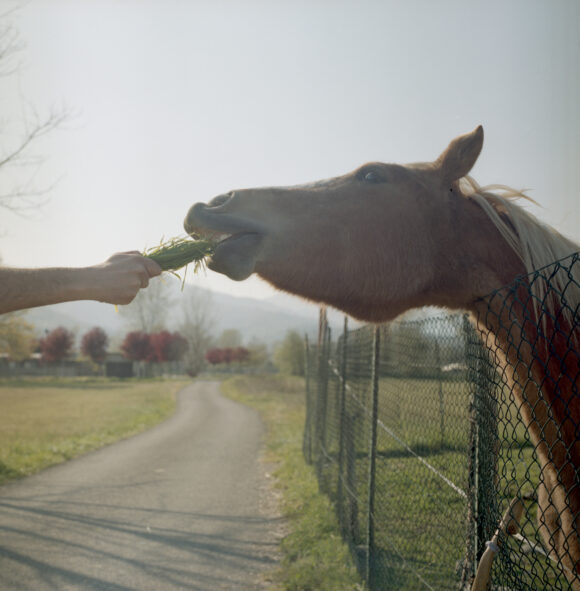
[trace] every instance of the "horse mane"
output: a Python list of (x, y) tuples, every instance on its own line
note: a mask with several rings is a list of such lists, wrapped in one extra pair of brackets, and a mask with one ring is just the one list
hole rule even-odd
[(558, 314), (556, 297), (546, 298), (548, 290), (557, 294), (562, 298), (565, 292), (564, 315), (573, 327), (573, 317), (576, 307), (580, 302), (580, 265), (558, 265), (554, 268), (554, 263), (580, 251), (580, 246), (562, 235), (553, 228), (542, 222), (517, 203), (523, 199), (538, 204), (524, 193), (503, 185), (490, 185), (482, 187), (472, 178), (468, 176), (460, 180), (460, 190), (466, 198), (471, 199), (481, 207), (509, 245), (520, 258), (528, 275), (549, 267), (549, 281), (531, 281), (531, 289), (535, 304), (535, 312), (538, 319), (541, 314), (542, 306), (547, 307), (547, 312), (553, 315)]

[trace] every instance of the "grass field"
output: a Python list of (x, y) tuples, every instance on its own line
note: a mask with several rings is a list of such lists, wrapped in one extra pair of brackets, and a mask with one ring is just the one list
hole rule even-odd
[[(504, 392), (495, 392), (499, 399), (494, 408), (499, 417), (497, 428), (490, 419), (492, 402), (486, 399), (474, 432), (474, 417), (471, 413), (472, 386), (459, 377), (448, 380), (383, 377), (379, 380), (379, 392), (375, 505), (374, 509), (376, 550), (374, 565), (377, 589), (408, 591), (419, 589), (447, 590), (457, 588), (463, 563), (468, 552), (468, 517), (470, 504), (488, 524), (490, 538), (500, 518), (492, 510), (492, 503), (497, 503), (497, 512), (501, 515), (514, 496), (533, 492), (539, 480), (539, 468), (534, 456), (534, 448), (518, 415), (516, 403)], [(347, 426), (343, 466), (340, 473), (348, 482), (344, 513), (346, 523), (356, 523), (348, 528), (355, 547), (365, 547), (368, 499), (370, 420), (370, 380), (350, 378), (341, 428), (340, 384), (334, 375), (328, 386), (324, 443), (326, 452), (320, 464), (322, 486), (336, 504), (340, 504), (339, 473), (339, 432)], [(553, 564), (540, 554), (522, 549), (522, 541), (509, 539), (511, 565), (497, 558), (496, 573), (503, 583), (524, 580), (530, 589), (558, 588), (554, 585), (558, 576)], [(479, 508), (475, 509), (469, 489), (469, 475), (476, 462), (490, 465), (489, 477), (482, 476)], [(523, 535), (533, 544), (542, 544), (537, 531), (535, 502), (527, 501), (525, 514), (521, 522)], [(473, 436), (478, 443), (477, 460), (472, 454)]]
[[(464, 381), (383, 377), (379, 382), (379, 393), (375, 498), (374, 502), (376, 553), (373, 560), (376, 588), (409, 591), (420, 589), (452, 589), (458, 582), (456, 568), (466, 553), (466, 494), (468, 475), (469, 411), (469, 391)], [(344, 520), (355, 547), (364, 548), (366, 541), (369, 486), (369, 468), (368, 453), (371, 427), (370, 414), (369, 381), (349, 379), (342, 427), (345, 431), (343, 464), (340, 473), (343, 480)], [(325, 446), (328, 458), (320, 464), (323, 487), (336, 504), (340, 504), (339, 465), (341, 423), (338, 380), (334, 379), (328, 388)]]
[(188, 382), (184, 380), (165, 381), (159, 380), (119, 380), (103, 378), (37, 378), (17, 380), (0, 380), (0, 483), (29, 474), (142, 431), (168, 417), (174, 410), (176, 392)]

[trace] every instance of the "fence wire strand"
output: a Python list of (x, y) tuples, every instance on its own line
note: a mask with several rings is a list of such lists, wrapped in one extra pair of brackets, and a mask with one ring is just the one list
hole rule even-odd
[[(580, 545), (578, 539), (580, 480), (580, 423), (577, 385), (580, 373), (578, 349), (578, 308), (573, 305), (580, 288), (575, 279), (580, 272), (577, 255), (528, 276), (485, 300), (474, 323), (464, 314), (441, 315), (349, 330), (348, 326), (333, 340), (322, 315), (319, 343), (307, 345), (307, 417), (304, 438), (304, 457), (315, 467), (321, 490), (334, 501), (343, 536), (371, 590), (470, 590), (487, 541), (497, 540), (497, 549), (487, 588), (499, 591), (526, 590), (579, 590)], [(515, 505), (521, 508), (521, 516), (509, 513)], [(509, 525), (499, 527), (508, 509)], [(551, 280), (558, 275), (557, 286), (551, 291)]]

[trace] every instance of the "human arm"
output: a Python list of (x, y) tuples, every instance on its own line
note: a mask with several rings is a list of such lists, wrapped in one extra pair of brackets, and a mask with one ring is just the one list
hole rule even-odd
[(129, 304), (140, 289), (147, 286), (150, 278), (161, 274), (161, 269), (154, 261), (135, 252), (115, 254), (102, 264), (78, 268), (56, 268), (24, 269), (0, 268), (0, 314), (17, 310), (75, 300), (93, 300), (115, 304)]

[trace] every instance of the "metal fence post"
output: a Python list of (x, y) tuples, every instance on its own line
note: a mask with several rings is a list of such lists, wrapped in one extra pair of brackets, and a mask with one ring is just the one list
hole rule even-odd
[(315, 423), (316, 427), (315, 442), (315, 449), (317, 476), (321, 479), (325, 460), (324, 455), (326, 448), (327, 402), (328, 397), (329, 365), (330, 348), (331, 330), (327, 323), (325, 314), (324, 314), (319, 337), (319, 356), (318, 388), (316, 402)]
[(479, 366), (479, 350), (477, 346), (477, 337), (468, 317), (464, 315), (463, 324), (467, 365), (468, 369), (467, 376), (470, 389), (469, 412), (468, 472), (467, 492), (468, 496), (467, 519), (467, 531), (465, 557), (461, 578), (462, 584), (466, 584), (476, 572), (478, 557), (478, 531), (479, 497), (477, 493), (479, 469), (478, 464), (479, 454), (477, 449), (479, 438), (478, 431), (479, 427), (475, 409), (477, 394), (477, 385)]
[(346, 434), (345, 429), (346, 419), (345, 415), (346, 409), (346, 391), (347, 369), (348, 317), (344, 317), (343, 337), (342, 342), (340, 395), (339, 406), (339, 445), (337, 495), (337, 509), (339, 517), (339, 521), (344, 533), (344, 486), (343, 481), (344, 469), (345, 438), (353, 434)]
[(464, 323), (464, 335), (466, 343), (466, 358), (468, 366), (468, 380), (471, 391), (469, 411), (470, 428), (469, 439), (468, 482), (468, 535), (464, 570), (461, 580), (467, 580), (477, 569), (478, 562), (485, 549), (485, 541), (490, 539), (499, 520), (499, 508), (495, 488), (497, 473), (497, 459), (499, 452), (499, 438), (497, 425), (498, 415), (497, 402), (494, 397), (493, 387), (497, 380), (494, 367), (489, 357), (489, 353), (480, 339), (476, 331), (465, 316)]
[(305, 382), (306, 404), (306, 412), (304, 433), (303, 440), (303, 454), (308, 464), (312, 464), (312, 396), (310, 382), (311, 377), (310, 374), (311, 370), (310, 365), (310, 347), (307, 333), (305, 336), (305, 349), (304, 353), (305, 357)]
[(374, 513), (376, 466), (377, 431), (378, 423), (378, 402), (379, 380), (380, 350), (380, 329), (377, 325), (374, 330), (373, 345), (372, 368), (372, 405), (371, 428), (369, 451), (368, 508), (367, 521), (367, 543), (366, 566), (366, 579), (369, 586), (372, 589), (375, 548), (375, 532)]
[(439, 410), (440, 418), (440, 446), (443, 448), (445, 444), (445, 409), (443, 389), (443, 373), (439, 340), (438, 336), (435, 345), (435, 355), (437, 367), (436, 373), (438, 381)]

